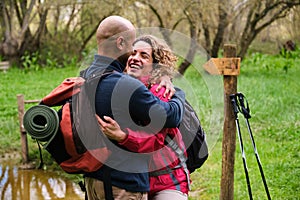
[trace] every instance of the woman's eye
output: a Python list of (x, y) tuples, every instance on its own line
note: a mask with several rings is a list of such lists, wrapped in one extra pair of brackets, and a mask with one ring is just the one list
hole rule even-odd
[(147, 59), (149, 59), (149, 55), (145, 54), (142, 54), (142, 58)]

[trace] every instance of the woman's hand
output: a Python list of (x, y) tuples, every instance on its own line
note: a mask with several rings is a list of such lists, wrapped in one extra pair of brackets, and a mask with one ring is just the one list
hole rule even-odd
[(161, 79), (157, 80), (160, 81), (158, 87), (156, 88), (156, 92), (157, 92), (163, 87), (167, 88), (166, 89), (163, 96), (165, 97), (168, 96), (168, 99), (172, 99), (171, 98), (175, 93), (176, 91), (172, 82), (171, 81), (170, 77), (166, 75), (163, 76), (159, 78)]
[(117, 142), (121, 142), (125, 140), (127, 136), (127, 134), (121, 130), (120, 126), (119, 125), (116, 121), (111, 118), (107, 116), (104, 116), (104, 119), (108, 122), (103, 121), (97, 114), (96, 117), (100, 126), (101, 130), (109, 139), (116, 140)]

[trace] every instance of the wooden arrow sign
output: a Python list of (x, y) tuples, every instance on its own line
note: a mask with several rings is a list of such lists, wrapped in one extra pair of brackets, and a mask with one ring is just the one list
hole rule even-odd
[(239, 75), (240, 71), (240, 58), (236, 58), (212, 58), (203, 65), (204, 69), (209, 73), (213, 75)]

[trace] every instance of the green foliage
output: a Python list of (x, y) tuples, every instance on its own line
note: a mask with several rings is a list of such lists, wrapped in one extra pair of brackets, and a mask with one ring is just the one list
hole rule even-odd
[(283, 48), (282, 47), (280, 54), (280, 56), (281, 54), (283, 58), (288, 59), (299, 59), (300, 57), (300, 48), (296, 48), (296, 50), (294, 51), (290, 51), (286, 50)]
[(288, 73), (288, 70), (292, 68), (297, 66), (297, 65), (300, 61), (300, 50), (299, 48), (295, 51), (287, 51), (283, 49), (279, 55), (270, 55), (259, 53), (257, 52), (252, 54), (249, 59), (245, 59), (243, 63), (247, 66), (252, 67), (259, 66), (268, 70), (271, 70), (279, 68), (283, 70), (284, 72)]
[(36, 71), (39, 70), (40, 66), (38, 62), (39, 56), (38, 52), (32, 53), (31, 55), (27, 52), (25, 52), (25, 53), (21, 58), (22, 65), (25, 69), (27, 71), (31, 69)]
[(47, 53), (45, 66), (48, 67), (53, 68), (57, 67), (61, 67), (61, 66), (58, 62), (56, 58), (54, 57), (50, 51), (48, 52)]
[(36, 52), (31, 54), (27, 52), (21, 58), (21, 64), (24, 68), (24, 72), (26, 73), (29, 71), (37, 71), (41, 69), (42, 68), (53, 68), (72, 67), (77, 67), (77, 60), (78, 60), (76, 56), (69, 57), (69, 56), (65, 54), (61, 55), (64, 57), (63, 58), (60, 62), (59, 59), (49, 51), (46, 54), (42, 55), (38, 52)]
[[(79, 50), (78, 47), (80, 46), (80, 42), (75, 38), (70, 38), (70, 36), (66, 33), (58, 33), (55, 38), (47, 38), (47, 36), (43, 42), (42, 47), (41, 49), (40, 47), (40, 64), (44, 66), (45, 67), (59, 67), (70, 66), (69, 63), (74, 63), (74, 60), (77, 60), (79, 55), (78, 54)], [(70, 40), (73, 42), (68, 42)]]

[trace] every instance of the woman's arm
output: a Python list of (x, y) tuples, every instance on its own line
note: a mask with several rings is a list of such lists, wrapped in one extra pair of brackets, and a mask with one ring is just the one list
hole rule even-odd
[[(130, 129), (126, 128), (125, 131), (122, 130), (117, 122), (111, 118), (107, 116), (104, 116), (104, 120), (102, 120), (97, 114), (96, 116), (102, 132), (106, 135), (109, 139), (117, 141), (121, 146), (125, 147), (129, 150), (134, 152), (145, 153), (149, 153), (157, 150), (163, 147), (164, 147), (164, 139), (168, 131), (165, 131), (157, 133), (151, 133), (143, 131), (134, 131)], [(169, 134), (173, 134), (171, 130)], [(103, 121), (106, 120), (107, 122)]]
[(155, 80), (150, 84), (155, 85), (157, 81), (158, 83), (158, 85), (156, 89), (156, 92), (158, 92), (164, 87), (166, 88), (164, 92), (163, 96), (168, 98), (169, 100), (174, 95), (176, 91), (172, 82), (171, 83), (171, 78), (169, 76), (165, 75), (159, 78), (159, 80)]
[(101, 130), (109, 139), (116, 140), (117, 142), (121, 142), (125, 140), (127, 136), (127, 134), (121, 130), (120, 126), (119, 125), (116, 121), (111, 118), (107, 116), (104, 116), (104, 119), (108, 122), (103, 121), (97, 114), (96, 117), (100, 126)]

